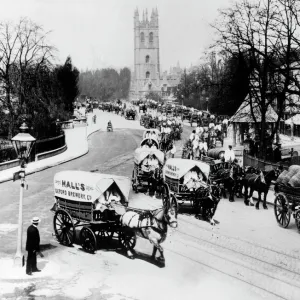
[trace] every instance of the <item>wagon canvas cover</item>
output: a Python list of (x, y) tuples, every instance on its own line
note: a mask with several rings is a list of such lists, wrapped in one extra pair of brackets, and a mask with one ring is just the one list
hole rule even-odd
[(179, 179), (181, 178), (190, 171), (193, 167), (197, 166), (202, 172), (206, 177), (206, 179), (208, 179), (210, 171), (210, 165), (206, 163), (199, 161), (191, 160), (187, 159), (173, 158), (172, 158), (167, 160), (165, 165), (163, 168), (163, 173), (164, 179), (166, 175), (167, 176), (174, 179)]
[(131, 181), (128, 177), (106, 174), (94, 173), (83, 171), (63, 171), (55, 174), (54, 179), (54, 195), (58, 197), (70, 200), (85, 202), (94, 202), (102, 194), (115, 182), (125, 199), (126, 203), (128, 200), (131, 185)]
[(157, 129), (147, 129), (149, 130), (145, 130), (143, 134), (143, 139), (145, 139), (147, 133), (151, 133), (154, 132), (158, 137), (160, 133), (161, 132)]
[(136, 164), (140, 164), (144, 159), (150, 155), (154, 155), (159, 161), (162, 165), (164, 162), (164, 154), (162, 151), (154, 149), (142, 148), (138, 148), (135, 150), (134, 159), (134, 163)]
[(156, 143), (157, 149), (159, 146), (159, 144), (157, 140), (155, 139), (149, 138), (145, 138), (147, 139), (143, 139), (140, 145), (141, 146), (142, 146), (147, 143), (148, 140), (152, 140), (155, 145)]

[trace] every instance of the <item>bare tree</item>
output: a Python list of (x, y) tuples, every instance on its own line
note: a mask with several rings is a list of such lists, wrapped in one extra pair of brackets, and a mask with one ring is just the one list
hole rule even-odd
[(26, 93), (24, 87), (24, 83), (31, 72), (27, 72), (28, 69), (34, 67), (37, 71), (42, 65), (49, 64), (51, 59), (54, 48), (48, 44), (46, 40), (48, 35), (40, 26), (25, 18), (20, 20), (16, 25), (10, 22), (0, 23), (0, 82), (2, 83), (5, 93), (0, 99), (2, 106), (9, 111), (9, 138), (12, 137), (16, 116), (21, 111), (26, 114), (26, 104), (28, 100), (26, 97)]
[[(266, 126), (266, 116), (269, 105), (276, 106), (278, 117), (277, 121), (272, 129), (270, 140), (272, 140), (278, 131), (279, 124), (289, 103), (286, 101), (293, 95), (299, 95), (300, 89), (297, 73), (299, 70), (298, 62), (300, 41), (296, 28), (299, 24), (299, 1), (295, 0), (258, 0), (256, 1), (244, 0), (234, 4), (231, 8), (220, 11), (220, 20), (213, 25), (218, 34), (218, 39), (215, 46), (220, 47), (229, 52), (234, 53), (242, 53), (247, 56), (249, 67), (251, 71), (249, 104), (251, 113), (254, 120), (259, 131), (262, 153), (265, 157), (265, 150), (268, 142), (265, 138)], [(253, 107), (258, 107), (260, 112), (261, 117), (258, 123), (256, 111)], [(292, 102), (295, 104), (295, 97)]]

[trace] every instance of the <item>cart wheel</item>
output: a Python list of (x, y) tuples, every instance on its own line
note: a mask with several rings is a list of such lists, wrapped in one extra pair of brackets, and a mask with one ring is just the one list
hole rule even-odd
[(94, 232), (88, 227), (83, 227), (80, 232), (80, 242), (82, 247), (86, 252), (90, 253), (94, 253), (97, 249), (97, 241)]
[(295, 219), (297, 228), (299, 233), (300, 233), (300, 210), (297, 210), (295, 213)]
[(162, 201), (163, 207), (166, 207), (170, 200), (170, 195), (169, 188), (167, 184), (165, 184), (162, 187), (162, 191), (161, 193), (162, 197)]
[(129, 230), (119, 231), (119, 241), (122, 247), (127, 250), (133, 250), (136, 244), (136, 233), (133, 231)]
[(72, 218), (68, 212), (60, 209), (61, 210), (57, 210), (54, 216), (53, 223), (55, 233), (56, 237), (59, 242), (60, 243), (66, 246), (70, 246), (74, 243), (75, 239), (75, 227)]
[(289, 203), (285, 195), (281, 193), (279, 193), (276, 197), (274, 201), (274, 209), (275, 217), (279, 226), (284, 227), (282, 228), (287, 228), (290, 222), (290, 218), (291, 214), (289, 208)]

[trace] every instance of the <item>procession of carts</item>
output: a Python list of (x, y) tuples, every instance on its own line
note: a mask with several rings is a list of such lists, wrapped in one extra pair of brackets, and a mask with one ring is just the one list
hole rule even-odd
[[(86, 252), (93, 253), (103, 245), (112, 240), (118, 241), (120, 247), (127, 251), (134, 249), (136, 242), (136, 232), (129, 227), (122, 225), (121, 216), (127, 212), (138, 210), (129, 206), (131, 188), (135, 192), (133, 195), (148, 189), (153, 179), (160, 184), (161, 207), (167, 207), (171, 205), (176, 208), (176, 215), (180, 207), (190, 207), (195, 215), (200, 215), (212, 224), (221, 195), (222, 178), (218, 177), (219, 171), (223, 170), (229, 173), (230, 165), (222, 161), (226, 149), (222, 148), (209, 149), (207, 156), (203, 156), (198, 160), (179, 158), (167, 158), (164, 152), (160, 150), (161, 146), (161, 132), (157, 129), (146, 129), (143, 134), (139, 148), (135, 150), (134, 155), (132, 178), (121, 176), (80, 171), (63, 171), (56, 174), (54, 178), (54, 193), (55, 201), (53, 209), (54, 213), (53, 222), (54, 233), (60, 244), (71, 247), (79, 238), (79, 243)], [(295, 219), (298, 230), (300, 231), (300, 188), (292, 188), (277, 184), (275, 188), (276, 196), (274, 206), (275, 217), (279, 225), (285, 228), (289, 225), (292, 214)], [(108, 214), (99, 203), (105, 193), (116, 197), (110, 203), (112, 214)], [(126, 109), (125, 114), (126, 119), (136, 119), (136, 111), (132, 109)], [(139, 213), (143, 216), (152, 212), (140, 209)], [(187, 118), (188, 112), (183, 110), (182, 118)], [(191, 122), (197, 122), (196, 116), (192, 115)], [(107, 131), (113, 131), (112, 127), (107, 126)]]

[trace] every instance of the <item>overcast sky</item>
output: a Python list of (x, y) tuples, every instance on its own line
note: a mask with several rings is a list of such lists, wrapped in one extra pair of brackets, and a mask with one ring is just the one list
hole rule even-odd
[(140, 17), (144, 9), (148, 8), (148, 15), (154, 7), (158, 7), (160, 28), (160, 58), (162, 69), (165, 70), (176, 65), (179, 60), (181, 67), (188, 66), (197, 61), (205, 49), (212, 41), (212, 31), (208, 25), (218, 16), (218, 9), (229, 5), (231, 0), (1, 0), (0, 20), (17, 20), (21, 17), (27, 16), (35, 22), (43, 26), (46, 31), (52, 31), (49, 37), (50, 42), (58, 49), (57, 58), (60, 63), (64, 62), (67, 56), (71, 56), (75, 66), (81, 70), (109, 67), (119, 68), (126, 66), (133, 67), (134, 48), (133, 39), (133, 16), (135, 8), (139, 7)]

